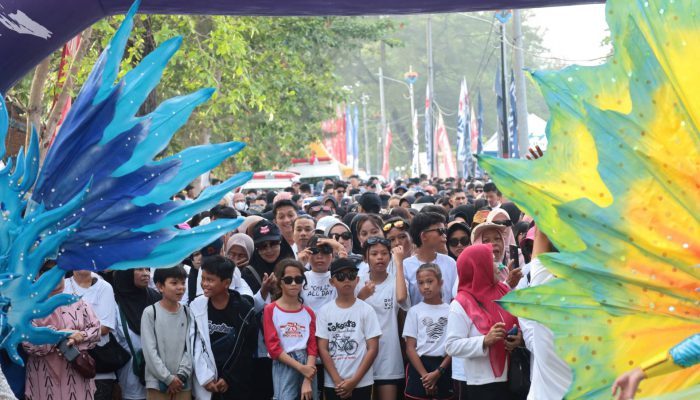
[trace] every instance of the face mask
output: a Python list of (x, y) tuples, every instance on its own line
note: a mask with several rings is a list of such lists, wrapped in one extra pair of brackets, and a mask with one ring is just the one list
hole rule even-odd
[(235, 203), (235, 207), (237, 210), (242, 211), (246, 209), (247, 207), (247, 205), (245, 201), (240, 201)]

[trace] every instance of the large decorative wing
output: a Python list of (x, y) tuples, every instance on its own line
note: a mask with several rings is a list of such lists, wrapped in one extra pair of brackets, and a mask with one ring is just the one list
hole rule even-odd
[[(30, 146), (0, 170), (0, 211), (0, 298), (3, 346), (17, 361), (16, 346), (25, 339), (34, 343), (55, 343), (62, 335), (49, 329), (31, 327), (31, 320), (49, 315), (56, 306), (74, 301), (73, 296), (47, 296), (63, 276), (60, 270), (49, 272), (35, 282), (36, 273), (47, 257), (56, 257), (61, 269), (124, 269), (140, 267), (164, 267), (176, 264), (192, 252), (238, 226), (243, 219), (223, 220), (187, 231), (177, 229), (175, 225), (214, 205), (230, 190), (250, 179), (251, 173), (239, 173), (219, 185), (207, 188), (195, 201), (174, 201), (169, 198), (198, 176), (210, 170), (243, 148), (244, 144), (235, 142), (193, 147), (173, 156), (153, 160), (167, 145), (177, 129), (184, 125), (193, 109), (212, 95), (213, 89), (205, 89), (165, 101), (151, 114), (136, 116), (140, 106), (159, 81), (167, 62), (180, 46), (181, 38), (174, 38), (165, 42), (115, 84), (120, 63), (138, 6), (136, 1), (108, 46), (101, 55), (62, 125), (40, 170), (37, 135), (32, 135)], [(0, 143), (4, 143), (7, 127), (7, 114), (4, 103), (0, 103)]]
[[(552, 113), (547, 129), (549, 144), (545, 157), (535, 161), (510, 161), (481, 157), (481, 166), (490, 173), (504, 194), (533, 216), (561, 252), (540, 257), (543, 262), (559, 279), (540, 287), (514, 292), (504, 298), (503, 303), (514, 314), (540, 321), (553, 330), (558, 353), (572, 368), (575, 376), (567, 398), (610, 398), (610, 387), (615, 377), (700, 331), (700, 208), (700, 75), (693, 71), (700, 60), (700, 28), (695, 2), (673, 1), (611, 1), (607, 3), (607, 16), (616, 53), (607, 64), (595, 67), (573, 66), (558, 72), (537, 72), (533, 74)], [(676, 392), (669, 397), (686, 398), (700, 381), (700, 366), (644, 381), (640, 394), (646, 398)]]

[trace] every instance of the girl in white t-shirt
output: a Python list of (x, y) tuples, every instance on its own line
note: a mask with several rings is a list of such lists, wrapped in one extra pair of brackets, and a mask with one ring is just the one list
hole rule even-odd
[[(405, 377), (398, 331), (398, 312), (399, 306), (405, 310), (409, 307), (408, 303), (407, 284), (403, 274), (403, 251), (402, 246), (397, 246), (392, 250), (390, 241), (382, 237), (368, 237), (363, 246), (363, 256), (370, 269), (365, 273), (360, 273), (360, 282), (365, 282), (364, 287), (358, 291), (358, 298), (363, 300), (373, 308), (377, 315), (383, 334), (379, 339), (379, 348), (377, 356), (373, 364), (375, 395), (378, 400), (391, 400), (396, 399), (399, 386)], [(387, 271), (392, 258), (392, 252), (394, 262), (396, 266), (394, 274)]]
[(442, 274), (438, 265), (431, 263), (427, 263), (420, 266), (416, 273), (416, 279), (423, 301), (410, 309), (406, 317), (403, 334), (406, 344), (406, 354), (410, 362), (407, 368), (407, 375), (405, 393), (406, 399), (454, 399), (455, 395), (452, 383), (450, 367), (452, 358), (446, 354), (445, 343), (445, 334), (450, 306), (442, 301), (441, 295), (442, 285)]
[(316, 370), (315, 361), (318, 354), (315, 335), (316, 322), (314, 312), (307, 306), (303, 305), (301, 297), (301, 290), (306, 281), (304, 266), (298, 261), (291, 259), (284, 259), (277, 264), (274, 271), (281, 295), (276, 301), (265, 306), (263, 320), (266, 346), (272, 360), (272, 374), (275, 399), (287, 399), (318, 400), (315, 389)]

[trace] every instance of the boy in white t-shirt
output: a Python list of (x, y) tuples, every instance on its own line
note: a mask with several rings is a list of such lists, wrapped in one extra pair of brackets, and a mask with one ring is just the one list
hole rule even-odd
[(339, 258), (331, 263), (331, 281), (337, 292), (337, 299), (322, 307), (317, 317), (316, 335), (318, 339), (318, 349), (325, 368), (325, 399), (330, 400), (342, 399), (363, 400), (371, 400), (373, 377), (372, 365), (378, 353), (378, 341), (381, 331), (376, 313), (372, 307), (355, 297), (355, 288), (359, 282), (357, 264), (349, 258)]

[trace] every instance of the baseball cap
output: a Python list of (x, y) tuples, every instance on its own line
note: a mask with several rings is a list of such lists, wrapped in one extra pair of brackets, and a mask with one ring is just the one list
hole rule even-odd
[(359, 269), (357, 265), (356, 260), (350, 258), (345, 257), (339, 258), (333, 261), (330, 266), (330, 272), (332, 277), (338, 272), (349, 269), (353, 270), (358, 271)]

